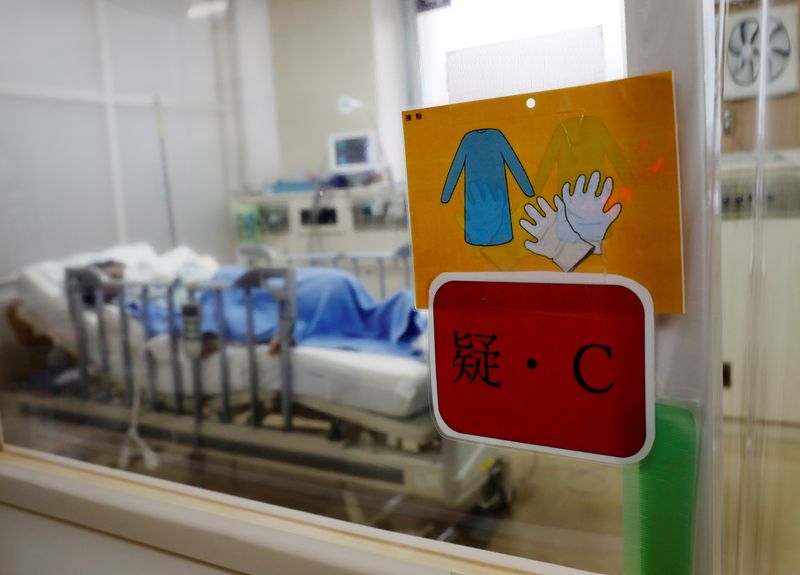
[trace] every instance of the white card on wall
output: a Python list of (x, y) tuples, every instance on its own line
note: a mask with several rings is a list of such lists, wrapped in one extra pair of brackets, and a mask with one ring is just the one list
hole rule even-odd
[(447, 78), (450, 103), (454, 103), (595, 83), (607, 80), (602, 29), (599, 25), (544, 35), (452, 51), (447, 54)]

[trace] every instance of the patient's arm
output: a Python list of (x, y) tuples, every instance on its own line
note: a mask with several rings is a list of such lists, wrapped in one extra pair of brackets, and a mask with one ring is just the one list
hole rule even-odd
[[(281, 347), (281, 340), (280, 336), (276, 335), (269, 340), (268, 346), (268, 355), (273, 356), (278, 355), (280, 351)], [(294, 345), (295, 343), (293, 336), (289, 345)]]
[(268, 355), (273, 356), (277, 355), (280, 351), (281, 340), (280, 336), (276, 335), (270, 339), (268, 346)]

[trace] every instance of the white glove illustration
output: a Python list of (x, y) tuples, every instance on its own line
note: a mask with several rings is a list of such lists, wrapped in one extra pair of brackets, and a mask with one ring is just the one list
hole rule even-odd
[(544, 198), (539, 197), (537, 202), (544, 216), (537, 211), (532, 204), (526, 204), (525, 209), (533, 223), (525, 219), (520, 219), (520, 225), (538, 241), (525, 240), (524, 245), (530, 252), (550, 258), (564, 271), (570, 271), (592, 251), (593, 245), (581, 239), (567, 220), (564, 204), (559, 196), (555, 196), (554, 201), (556, 208), (555, 212)]
[(588, 185), (584, 191), (585, 175), (580, 175), (576, 180), (574, 190), (570, 193), (570, 182), (565, 182), (562, 188), (562, 196), (566, 209), (566, 216), (569, 223), (574, 230), (581, 238), (594, 246), (594, 254), (602, 254), (602, 242), (609, 228), (619, 215), (622, 208), (621, 203), (616, 203), (608, 211), (604, 211), (605, 204), (612, 193), (613, 181), (610, 176), (605, 179), (602, 190), (599, 196), (595, 195), (601, 178), (599, 171), (594, 171), (589, 178)]

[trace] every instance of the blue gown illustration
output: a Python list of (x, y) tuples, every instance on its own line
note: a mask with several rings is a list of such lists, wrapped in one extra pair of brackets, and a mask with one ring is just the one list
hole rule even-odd
[(511, 242), (513, 236), (505, 166), (507, 165), (525, 195), (529, 197), (534, 196), (534, 190), (520, 161), (503, 134), (497, 129), (481, 129), (468, 132), (462, 138), (448, 173), (440, 201), (445, 204), (451, 199), (462, 171), (464, 171), (465, 209), (465, 240), (468, 244), (480, 246), (494, 246)]

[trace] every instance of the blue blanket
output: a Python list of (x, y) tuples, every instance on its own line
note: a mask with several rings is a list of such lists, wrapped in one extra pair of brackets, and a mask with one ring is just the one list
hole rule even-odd
[[(353, 275), (345, 271), (327, 268), (298, 268), (296, 272), (296, 289), (297, 317), (294, 334), (296, 344), (394, 355), (417, 356), (418, 352), (410, 345), (426, 328), (426, 319), (414, 309), (412, 295), (407, 289), (376, 303), (362, 283)], [(254, 315), (254, 331), (257, 342), (267, 342), (277, 331), (277, 302), (267, 289), (255, 289), (252, 295)], [(246, 317), (243, 290), (230, 288), (223, 291), (223, 311), (225, 336), (231, 341), (244, 341), (246, 337)], [(204, 291), (199, 294), (198, 301), (202, 309), (202, 325), (204, 333), (218, 333), (216, 299), (212, 291)], [(152, 334), (167, 334), (169, 322), (165, 306), (154, 301), (150, 307), (149, 327)], [(245, 272), (246, 268), (238, 266), (227, 266), (220, 269), (214, 279), (224, 281), (234, 281)], [(140, 305), (131, 305), (131, 312), (141, 321), (145, 321)], [(281, 280), (273, 280), (269, 287), (278, 287)], [(180, 316), (172, 319), (180, 329)]]

